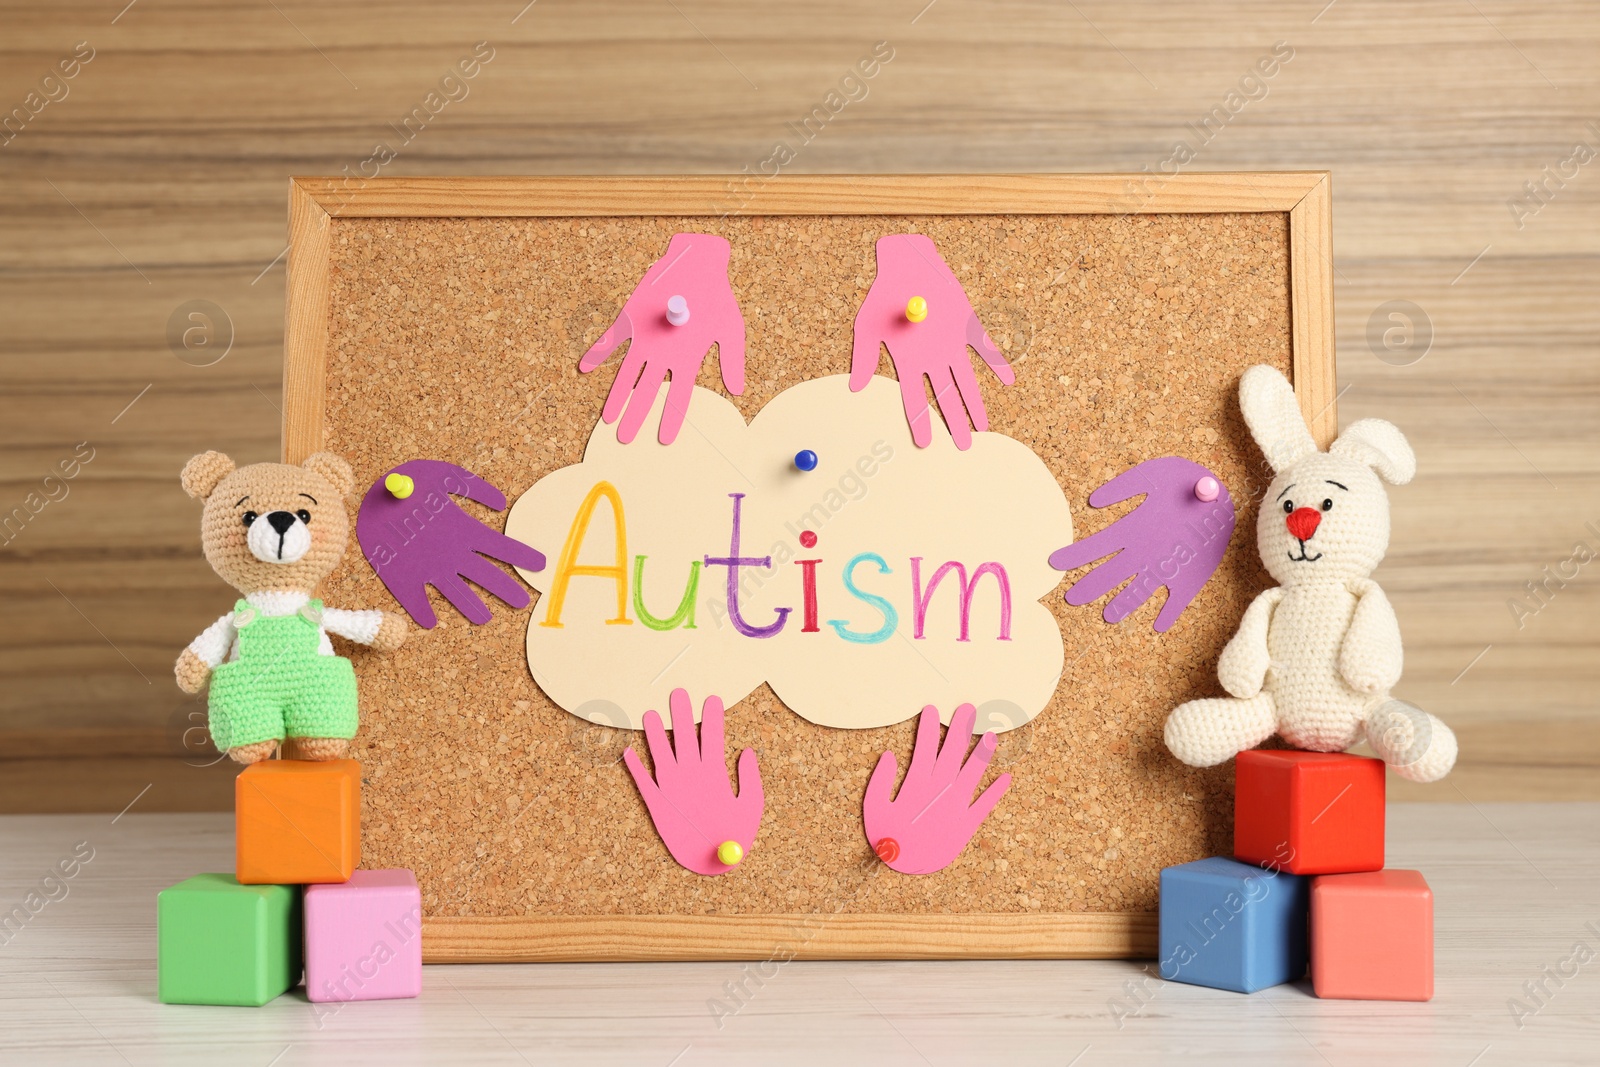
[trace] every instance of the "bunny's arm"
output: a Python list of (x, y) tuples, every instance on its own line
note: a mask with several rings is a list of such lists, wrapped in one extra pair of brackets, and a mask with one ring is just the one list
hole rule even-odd
[(1224, 689), (1232, 696), (1243, 699), (1253, 697), (1260, 693), (1271, 664), (1268, 643), (1268, 632), (1273, 612), (1285, 593), (1281, 587), (1274, 587), (1259, 594), (1246, 611), (1237, 631), (1222, 652), (1218, 665), (1218, 677)]
[(1350, 584), (1350, 589), (1358, 598), (1358, 603), (1341, 645), (1338, 663), (1339, 673), (1352, 688), (1361, 693), (1370, 694), (1387, 691), (1399, 681), (1403, 664), (1403, 648), (1397, 617), (1387, 597), (1376, 583), (1369, 580), (1362, 580)]

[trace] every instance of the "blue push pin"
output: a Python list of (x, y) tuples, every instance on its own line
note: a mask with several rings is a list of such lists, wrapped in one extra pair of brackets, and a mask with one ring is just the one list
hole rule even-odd
[(801, 471), (810, 472), (817, 468), (819, 461), (818, 454), (811, 450), (803, 450), (794, 455), (794, 467)]

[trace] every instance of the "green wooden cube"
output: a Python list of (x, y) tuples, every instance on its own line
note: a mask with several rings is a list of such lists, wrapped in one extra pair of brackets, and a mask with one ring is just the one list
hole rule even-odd
[(198, 875), (159, 892), (157, 910), (158, 966), (158, 998), (162, 1003), (262, 1006), (298, 983), (301, 973), (301, 891), (296, 885), (240, 885), (232, 873), (210, 873)]

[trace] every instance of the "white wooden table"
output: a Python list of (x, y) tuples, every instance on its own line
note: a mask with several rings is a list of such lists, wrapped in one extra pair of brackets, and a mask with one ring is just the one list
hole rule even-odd
[[(707, 1004), (747, 976), (744, 964), (430, 966), (419, 1000), (347, 1004), (332, 1014), (295, 991), (258, 1010), (156, 1004), (154, 902), (158, 889), (197, 872), (232, 868), (231, 818), (222, 815), (14, 816), (0, 818), (0, 913), (20, 903), (79, 842), (88, 841), (95, 855), (18, 934), (0, 934), (0, 1063), (342, 1065), (582, 1063), (688, 1067), (709, 1063), (901, 1064), (1034, 1063), (1062, 1065), (1279, 1063), (1449, 1065), (1600, 1063), (1600, 804), (1396, 805), (1390, 806), (1389, 864), (1423, 870), (1436, 894), (1436, 998), (1425, 1004), (1319, 1001), (1304, 982), (1245, 996), (1159, 981), (1152, 962), (789, 963), (753, 990), (739, 1011), (719, 1026)], [(1594, 951), (1585, 964), (1572, 959), (1579, 941)], [(1514, 999), (1534, 1012), (1519, 1022), (1510, 1011)], [(1542, 981), (1549, 994), (1532, 998), (1523, 985)]]

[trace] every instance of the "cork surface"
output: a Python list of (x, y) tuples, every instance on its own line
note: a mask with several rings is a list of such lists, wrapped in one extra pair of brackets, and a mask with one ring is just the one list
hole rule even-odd
[[(866, 877), (860, 803), (874, 760), (888, 747), (907, 760), (916, 722), (868, 731), (825, 730), (789, 713), (765, 686), (727, 712), (729, 763), (747, 745), (758, 751), (767, 801), (757, 845), (736, 873), (709, 879), (679, 869), (657, 837), (619, 755), (638, 736), (584, 723), (545, 700), (530, 676), (523, 647), (530, 614), (490, 600), (495, 619), (475, 628), (436, 596), (441, 622), (386, 658), (348, 646), (360, 677), (363, 724), (353, 752), (364, 764), (363, 866), (415, 869), (428, 916), (1080, 912), (1153, 910), (1159, 869), (1230, 848), (1231, 782), (1227, 767), (1197, 772), (1172, 760), (1160, 739), (1164, 717), (1179, 701), (1218, 693), (1214, 663), (1252, 595), (1269, 584), (1254, 551), (1254, 498), (1267, 481), (1235, 402), (1238, 375), (1255, 362), (1290, 370), (1288, 216), (1268, 213), (1123, 216), (383, 219), (333, 219), (326, 447), (350, 459), (361, 487), (406, 458), (457, 461), (516, 497), (549, 471), (578, 461), (620, 360), (581, 376), (576, 363), (677, 231), (722, 233), (732, 244), (731, 279), (748, 324), (747, 392), (731, 400), (749, 417), (778, 392), (809, 377), (849, 372), (852, 318), (875, 273), (874, 240), (887, 232), (922, 232), (934, 239), (1018, 375), (1008, 389), (979, 367), (993, 429), (1027, 443), (1059, 478), (1081, 540), (1135, 505), (1089, 509), (1089, 492), (1131, 464), (1178, 453), (1217, 470), (1241, 505), (1233, 541), (1218, 573), (1166, 635), (1150, 629), (1164, 592), (1117, 627), (1060, 599), (1074, 572), (1045, 600), (1063, 628), (1067, 665), (1055, 700), (1030, 726), (1006, 734), (985, 782), (1008, 770), (1014, 785), (959, 860), (935, 876)], [(396, 608), (354, 544), (323, 590), (331, 606)], [(706, 360), (697, 384), (720, 391), (715, 359)], [(504, 518), (465, 500), (461, 505), (499, 528)]]

